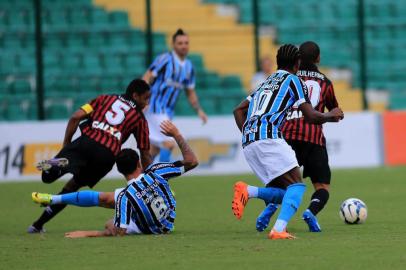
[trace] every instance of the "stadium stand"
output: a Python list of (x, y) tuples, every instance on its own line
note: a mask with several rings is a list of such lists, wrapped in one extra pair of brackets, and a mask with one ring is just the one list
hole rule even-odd
[[(98, 94), (122, 92), (132, 78), (142, 76), (146, 66), (145, 59), (146, 50), (145, 33), (138, 28), (130, 26), (127, 11), (114, 11), (108, 12), (102, 8), (94, 6), (90, 0), (65, 1), (61, 0), (42, 0), (43, 40), (44, 45), (45, 111), (47, 119), (66, 119), (72, 111)], [(1, 120), (25, 120), (36, 119), (35, 74), (36, 68), (34, 34), (34, 15), (31, 1), (25, 0), (12, 2), (0, 0), (0, 48), (2, 52), (0, 56), (0, 101)], [(211, 105), (218, 96), (220, 86), (228, 86), (230, 100), (236, 104), (245, 95), (240, 78), (236, 76), (222, 76), (206, 69), (201, 55), (192, 53), (191, 57), (198, 73), (198, 89), (203, 103)], [(168, 50), (165, 34), (158, 32), (153, 32), (154, 52), (159, 53)], [(231, 113), (232, 105), (226, 108), (208, 105), (206, 110), (210, 114)], [(177, 109), (181, 115), (194, 114), (186, 100), (182, 99)]]
[[(353, 74), (352, 86), (356, 87), (360, 86), (358, 62), (357, 4), (357, 0), (334, 1), (330, 0), (322, 1), (315, 0), (299, 1), (291, 0), (279, 1), (259, 0), (260, 12), (260, 24), (266, 26), (272, 26), (276, 28), (277, 36), (276, 43), (293, 43), (298, 44), (304, 40), (314, 40), (320, 43), (323, 53), (323, 65), (336, 68), (349, 68)], [(406, 10), (406, 2), (393, 0), (376, 0), (372, 1), (365, 1), (365, 12), (367, 55), (367, 74), (368, 88), (373, 89), (389, 90), (390, 96), (389, 109), (406, 108), (405, 98), (406, 92), (406, 79), (402, 74), (406, 67), (406, 53), (404, 49), (406, 42), (406, 19), (404, 15)], [(206, 3), (228, 4), (237, 6), (239, 10), (239, 22), (244, 23), (252, 23), (252, 1), (238, 0), (205, 0)]]

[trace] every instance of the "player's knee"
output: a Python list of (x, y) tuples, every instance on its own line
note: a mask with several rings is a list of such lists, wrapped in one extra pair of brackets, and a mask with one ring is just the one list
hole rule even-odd
[(320, 183), (313, 183), (314, 188), (317, 192), (317, 190), (321, 190), (323, 189), (327, 191), (328, 192), (330, 188), (330, 184)]
[(174, 149), (175, 145), (176, 144), (172, 141), (166, 141), (162, 143), (162, 145), (163, 147), (172, 151)]
[(42, 172), (41, 178), (43, 183), (49, 184), (53, 182), (58, 178), (56, 177), (50, 173), (44, 172)]

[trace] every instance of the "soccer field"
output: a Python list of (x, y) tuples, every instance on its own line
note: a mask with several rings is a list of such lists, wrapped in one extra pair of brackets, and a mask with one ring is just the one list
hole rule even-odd
[[(175, 233), (163, 236), (142, 236), (83, 239), (64, 239), (64, 232), (72, 230), (93, 230), (102, 228), (105, 221), (113, 216), (113, 211), (106, 209), (69, 207), (46, 226), (48, 233), (41, 235), (29, 235), (25, 231), (28, 226), (40, 213), (41, 209), (30, 201), (31, 191), (56, 192), (60, 190), (62, 183), (47, 185), (40, 183), (9, 183), (0, 185), (0, 211), (2, 215), (0, 222), (0, 269), (167, 269), (345, 269), (405, 269), (406, 261), (406, 206), (405, 202), (406, 180), (406, 167), (333, 171), (333, 182), (330, 201), (319, 217), (323, 233), (309, 233), (303, 221), (296, 214), (289, 226), (289, 230), (297, 236), (298, 240), (283, 240), (275, 241), (267, 240), (267, 232), (259, 233), (255, 231), (255, 218), (264, 205), (260, 200), (250, 200), (241, 222), (235, 219), (231, 211), (232, 189), (234, 181), (243, 179), (252, 184), (259, 184), (255, 177), (246, 175), (235, 176), (183, 177), (172, 181), (172, 186), (176, 194), (178, 206)], [(346, 225), (339, 218), (338, 212), (340, 203), (350, 197), (358, 197), (366, 203), (369, 209), (367, 222), (362, 225)], [(96, 188), (97, 190), (110, 191), (123, 185), (124, 181), (103, 181)], [(308, 189), (300, 213), (308, 205), (311, 188), (308, 184)]]

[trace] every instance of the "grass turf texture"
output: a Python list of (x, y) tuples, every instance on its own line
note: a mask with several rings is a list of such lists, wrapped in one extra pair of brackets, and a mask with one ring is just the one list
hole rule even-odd
[[(261, 200), (252, 200), (248, 203), (243, 219), (238, 222), (231, 213), (232, 186), (235, 181), (242, 179), (252, 184), (260, 184), (253, 176), (182, 177), (171, 182), (176, 194), (178, 206), (175, 233), (163, 236), (135, 236), (119, 238), (64, 239), (64, 232), (74, 230), (93, 230), (102, 228), (105, 221), (113, 215), (113, 211), (108, 209), (68, 207), (46, 226), (48, 232), (43, 235), (29, 235), (25, 231), (31, 223), (43, 211), (38, 206), (32, 203), (30, 197), (31, 191), (56, 192), (60, 190), (63, 182), (50, 185), (39, 183), (8, 183), (0, 185), (0, 211), (2, 215), (0, 222), (0, 269), (149, 269), (345, 269), (403, 269), (406, 264), (406, 228), (405, 183), (406, 167), (394, 168), (367, 169), (357, 170), (338, 170), (333, 172), (333, 183), (330, 201), (319, 217), (323, 232), (318, 234), (308, 232), (305, 224), (297, 214), (289, 225), (289, 230), (299, 238), (293, 241), (272, 241), (267, 239), (267, 232), (257, 233), (255, 229), (255, 218), (264, 206)], [(349, 197), (357, 197), (366, 202), (369, 211), (367, 222), (362, 225), (346, 225), (339, 218), (338, 212), (340, 203)], [(96, 190), (110, 191), (123, 185), (124, 181), (103, 181), (96, 186)], [(308, 204), (312, 189), (307, 181), (308, 187), (300, 214)]]

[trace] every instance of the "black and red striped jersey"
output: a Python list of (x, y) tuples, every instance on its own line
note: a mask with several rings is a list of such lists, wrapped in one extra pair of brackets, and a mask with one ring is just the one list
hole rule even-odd
[[(308, 89), (308, 96), (313, 107), (318, 111), (323, 113), (327, 107), (329, 111), (338, 106), (337, 98), (336, 99), (332, 82), (322, 73), (318, 69), (316, 64), (305, 69), (301, 68), (297, 73), (300, 78), (305, 81)], [(312, 124), (306, 122), (301, 112), (298, 108), (298, 106), (293, 106), (288, 113), (286, 120), (282, 128), (283, 137), (287, 140), (292, 140), (303, 141), (324, 146), (326, 145), (326, 140), (323, 133), (323, 129), (322, 125)]]
[(121, 145), (133, 134), (137, 143), (137, 147), (141, 150), (149, 150), (150, 146), (148, 124), (142, 111), (143, 110), (138, 109), (135, 102), (131, 101), (120, 95), (102, 95), (81, 107), (85, 112), (89, 114), (89, 118), (81, 126), (82, 135), (85, 135), (108, 148), (116, 155), (118, 154), (121, 149)]

